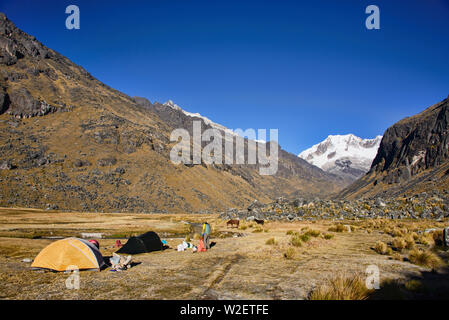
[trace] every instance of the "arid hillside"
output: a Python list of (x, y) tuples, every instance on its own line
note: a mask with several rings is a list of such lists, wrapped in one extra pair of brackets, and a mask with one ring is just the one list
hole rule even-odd
[(86, 211), (167, 212), (215, 212), (230, 207), (242, 207), (257, 199), (265, 203), (279, 196), (325, 196), (340, 189), (346, 182), (307, 163), (295, 156), (280, 149), (279, 170), (275, 176), (261, 176), (255, 166), (175, 165), (169, 160), (170, 149), (175, 144), (170, 142), (170, 132), (179, 125), (172, 117), (165, 118), (153, 108), (148, 108), (140, 102), (99, 82), (85, 70), (17, 28), (4, 14), (0, 14), (0, 136), (0, 206)]
[(449, 97), (416, 115), (403, 119), (386, 130), (376, 157), (369, 172), (363, 177), (342, 191), (339, 196), (348, 199), (354, 199), (360, 197), (393, 197), (401, 195), (412, 195), (423, 192), (435, 191), (442, 192), (446, 190), (449, 184)]

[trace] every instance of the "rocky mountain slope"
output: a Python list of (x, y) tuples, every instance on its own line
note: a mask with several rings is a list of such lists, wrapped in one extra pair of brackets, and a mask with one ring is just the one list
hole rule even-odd
[(350, 180), (354, 181), (362, 176), (369, 171), (370, 167), (379, 147), (382, 136), (378, 136), (373, 139), (363, 139), (351, 134), (345, 135), (330, 135), (323, 141), (300, 153), (299, 157), (324, 170)]
[[(338, 191), (345, 181), (314, 166), (280, 149), (279, 170), (275, 176), (260, 176), (256, 165), (175, 165), (169, 159), (171, 147), (170, 134), (174, 128), (190, 128), (195, 115), (187, 115), (181, 110), (140, 98), (132, 98), (105, 85), (65, 57), (46, 47), (34, 38), (18, 29), (4, 14), (0, 14), (0, 157), (0, 206), (11, 207), (30, 207), (66, 210), (152, 212), (186, 212), (216, 211), (231, 207), (248, 205), (254, 199), (269, 201), (279, 196), (302, 196), (324, 195)], [(203, 123), (204, 129), (213, 125), (203, 118), (199, 118)]]
[(359, 180), (342, 191), (338, 196), (351, 199), (359, 197), (386, 196), (394, 196), (411, 194), (436, 190), (441, 191), (446, 190), (449, 184), (449, 97), (416, 115), (403, 119), (386, 130), (377, 154), (368, 173)]

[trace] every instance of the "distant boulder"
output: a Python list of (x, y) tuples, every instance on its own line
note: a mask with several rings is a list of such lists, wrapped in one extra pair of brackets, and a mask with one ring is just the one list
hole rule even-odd
[(102, 167), (106, 166), (115, 165), (117, 162), (116, 158), (112, 157), (107, 157), (109, 158), (103, 158), (98, 160), (97, 163), (98, 165)]

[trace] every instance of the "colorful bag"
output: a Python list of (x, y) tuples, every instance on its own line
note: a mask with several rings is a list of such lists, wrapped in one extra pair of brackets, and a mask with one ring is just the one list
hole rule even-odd
[(198, 247), (198, 252), (203, 252), (207, 251), (205, 247), (203, 238), (201, 238), (200, 241), (200, 245)]

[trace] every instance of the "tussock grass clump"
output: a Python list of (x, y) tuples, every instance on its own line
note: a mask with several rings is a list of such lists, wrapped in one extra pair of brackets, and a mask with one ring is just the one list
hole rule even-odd
[(333, 238), (335, 236), (331, 234), (324, 234), (324, 239), (329, 240)]
[(392, 243), (392, 245), (397, 251), (401, 252), (406, 248), (407, 244), (406, 240), (403, 238), (395, 238)]
[(310, 240), (310, 236), (307, 234), (302, 234), (298, 236), (300, 240), (304, 242), (308, 242)]
[(423, 290), (424, 288), (424, 286), (422, 282), (418, 280), (413, 279), (408, 281), (404, 284), (404, 286), (405, 288), (410, 291), (415, 292), (419, 292)]
[(328, 283), (319, 287), (312, 291), (309, 295), (309, 300), (363, 300), (367, 299), (369, 295), (374, 291), (367, 289), (364, 278), (360, 275), (356, 275), (352, 277), (338, 276), (328, 281)]
[(415, 240), (414, 239), (413, 235), (409, 235), (405, 237), (406, 246), (404, 247), (408, 250), (412, 250), (416, 248)]
[(403, 259), (402, 255), (396, 252), (394, 252), (393, 254), (392, 252), (392, 256), (391, 254), (392, 259), (399, 261), (403, 261)]
[(438, 246), (442, 246), (444, 242), (443, 241), (444, 237), (443, 232), (443, 230), (437, 230), (433, 232), (432, 233), (432, 237), (434, 244)]
[(191, 239), (189, 235), (187, 235), (184, 240), (187, 242), (190, 242), (191, 240)]
[(297, 232), (292, 230), (288, 230), (286, 233), (286, 235), (294, 235), (299, 233)]
[(241, 225), (240, 227), (239, 225), (239, 230), (245, 230), (249, 227), (246, 225)]
[(420, 235), (417, 241), (419, 243), (424, 245), (431, 246), (434, 244), (433, 237), (431, 234), (423, 234), (421, 235)]
[(312, 237), (317, 237), (321, 235), (321, 232), (317, 230), (310, 230), (308, 231), (304, 234)]
[(296, 253), (295, 249), (291, 247), (289, 247), (284, 254), (284, 258), (288, 259), (289, 260), (293, 259), (295, 257)]
[(275, 245), (276, 243), (275, 238), (271, 238), (269, 239), (264, 243), (267, 245)]
[(429, 268), (435, 270), (439, 268), (443, 265), (443, 263), (442, 259), (432, 252), (428, 250), (426, 251), (418, 250), (414, 250), (410, 252), (409, 257), (410, 262), (414, 264)]
[(385, 243), (381, 241), (377, 241), (374, 247), (373, 246), (374, 251), (380, 254), (385, 255), (389, 253), (389, 248), (386, 243)]
[(328, 231), (335, 232), (346, 232), (348, 231), (346, 227), (345, 226), (341, 224), (336, 224), (338, 225), (333, 226), (328, 229)]
[(404, 237), (404, 236), (407, 232), (407, 230), (401, 229), (395, 227), (395, 229), (394, 227), (390, 233), (391, 236), (396, 237)]
[(260, 233), (264, 231), (262, 228), (258, 227), (257, 227), (251, 232), (254, 233)]
[(300, 237), (298, 236), (293, 236), (290, 240), (290, 244), (293, 246), (297, 247), (301, 247), (302, 245), (302, 241)]

